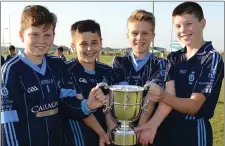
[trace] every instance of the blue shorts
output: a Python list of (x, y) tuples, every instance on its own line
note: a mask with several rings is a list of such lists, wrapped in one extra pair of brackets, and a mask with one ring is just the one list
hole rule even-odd
[(189, 119), (184, 119), (168, 120), (168, 119), (164, 122), (162, 124), (159, 128), (156, 135), (154, 142), (154, 146), (213, 146), (213, 142), (212, 129), (211, 125), (208, 119), (196, 119), (193, 118)]

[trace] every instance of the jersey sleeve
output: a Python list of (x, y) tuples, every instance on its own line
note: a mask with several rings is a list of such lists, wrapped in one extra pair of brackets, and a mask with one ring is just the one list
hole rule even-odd
[(60, 88), (60, 96), (59, 94), (60, 102), (60, 106), (59, 104), (60, 111), (64, 117), (68, 117), (68, 118), (76, 120), (84, 118), (90, 114), (91, 112), (91, 111), (88, 107), (85, 99), (81, 100), (80, 101), (77, 97), (76, 99), (77, 93), (76, 86), (75, 80), (74, 80), (72, 75), (68, 70), (67, 66), (65, 66), (61, 69), (60, 76), (60, 80), (58, 84), (59, 84)]
[(163, 88), (164, 90), (165, 86), (165, 80), (164, 82), (165, 78), (166, 65), (166, 61), (165, 59), (161, 59), (156, 62), (158, 63), (153, 63), (156, 65), (151, 67), (153, 68), (150, 69), (154, 70), (154, 72), (151, 77), (150, 81), (151, 81), (157, 84)]
[[(222, 81), (224, 76), (224, 63), (220, 54), (218, 53), (213, 53), (213, 54), (209, 56), (203, 65), (202, 65), (199, 77), (198, 77), (193, 89), (193, 93), (202, 93), (207, 97), (215, 90), (217, 90), (217, 92), (220, 92), (221, 84)], [(217, 85), (220, 84), (220, 85), (218, 88)]]
[(168, 55), (167, 60), (166, 70), (165, 74), (166, 72), (165, 77), (165, 82), (173, 80), (175, 80), (175, 61), (173, 57), (173, 54), (172, 53)]
[(16, 133), (18, 129), (18, 123), (19, 121), (17, 104), (20, 93), (19, 89), (20, 85), (17, 83), (19, 83), (19, 79), (16, 77), (15, 73), (10, 67), (10, 65), (5, 64), (1, 69), (2, 76), (1, 87), (1, 118), (2, 138), (2, 145), (5, 146), (9, 146), (13, 145), (18, 146), (19, 144), (17, 139), (17, 135)]

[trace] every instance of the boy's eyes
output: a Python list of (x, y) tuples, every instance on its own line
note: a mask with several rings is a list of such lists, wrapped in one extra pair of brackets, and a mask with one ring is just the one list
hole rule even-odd
[[(140, 33), (135, 32), (130, 33), (134, 36), (136, 36)], [(149, 34), (150, 33), (144, 32), (143, 32), (140, 34), (145, 36)]]
[(137, 35), (139, 33), (136, 32), (132, 32), (132, 35)]
[[(32, 36), (36, 36), (40, 35), (35, 33), (33, 34), (29, 34)], [(48, 36), (48, 37), (52, 35), (48, 34), (45, 34), (44, 36)]]
[(29, 34), (32, 36), (37, 36), (39, 34)]
[(45, 36), (52, 36), (50, 34), (46, 34)]
[(88, 44), (84, 43), (82, 44), (80, 44), (80, 46), (84, 46)]
[(98, 44), (98, 42), (92, 42), (92, 44)]

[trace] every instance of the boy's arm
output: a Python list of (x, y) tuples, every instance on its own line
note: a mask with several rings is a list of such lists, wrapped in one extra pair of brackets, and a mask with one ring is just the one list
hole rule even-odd
[[(180, 112), (185, 113), (192, 115), (197, 114), (201, 108), (206, 99), (211, 97), (209, 95), (214, 92), (219, 92), (221, 87), (221, 85), (224, 75), (224, 64), (222, 58), (219, 54), (215, 53), (207, 58), (207, 60), (201, 68), (200, 74), (197, 78), (197, 80), (193, 88), (193, 90), (190, 98), (184, 98), (180, 97), (178, 98), (175, 96), (167, 92), (161, 92), (161, 96), (158, 96), (154, 99), (156, 99), (165, 103), (172, 107), (174, 109)], [(214, 95), (213, 99), (209, 99), (211, 102), (211, 106), (215, 107), (216, 104), (218, 99), (218, 95), (216, 98)], [(157, 94), (156, 90), (151, 94)]]
[(21, 145), (19, 142), (17, 133), (19, 129), (18, 130), (18, 125), (19, 119), (17, 111), (17, 105), (19, 96), (21, 96), (19, 89), (21, 86), (22, 85), (18, 84), (20, 79), (17, 77), (16, 77), (14, 72), (8, 67), (10, 66), (3, 66), (1, 69), (2, 76), (1, 97), (1, 119), (2, 139), (2, 145), (5, 146), (17, 145), (17, 146)]
[[(94, 88), (90, 91), (88, 99), (80, 99), (75, 97), (79, 95), (78, 93), (77, 95), (77, 91), (80, 92), (80, 91), (75, 89), (76, 84), (74, 81), (73, 77), (68, 70), (68, 69), (66, 65), (61, 59), (61, 62), (63, 62), (63, 67), (61, 71), (61, 75), (59, 83), (60, 85), (59, 89), (60, 95), (60, 102), (59, 106), (62, 113), (63, 111), (63, 114), (62, 115), (74, 120), (81, 119), (87, 117), (91, 112), (99, 107), (101, 107), (106, 102), (105, 97), (102, 92), (101, 89), (97, 88)], [(98, 100), (97, 98), (98, 96)]]
[(101, 142), (104, 144), (105, 143), (110, 144), (110, 142), (109, 138), (107, 134), (97, 120), (93, 114), (91, 114), (87, 117), (82, 119), (84, 123), (96, 133), (98, 134), (100, 141)]
[[(156, 70), (153, 74), (151, 78), (151, 81), (154, 82), (160, 86), (164, 89), (165, 89), (165, 84), (164, 80), (165, 81), (166, 65), (167, 63), (165, 59), (160, 59), (162, 60), (159, 60), (155, 68), (156, 68)], [(147, 112), (142, 113), (140, 117), (139, 124), (138, 124), (139, 126), (142, 125), (148, 121), (152, 115), (154, 110), (156, 107), (156, 103), (148, 99), (152, 98), (150, 94), (146, 94), (149, 95), (145, 97), (145, 102), (146, 104), (147, 100), (149, 100), (147, 108)], [(157, 107), (159, 107), (163, 106), (161, 103), (160, 106)]]
[[(153, 142), (158, 128), (166, 117), (168, 116), (172, 109), (172, 108), (162, 102), (160, 102), (158, 107), (156, 111), (152, 117), (148, 122), (144, 124), (139, 127), (135, 128), (135, 130), (138, 134), (138, 132), (142, 132), (139, 139), (140, 142), (143, 142), (152, 144)], [(166, 83), (166, 92), (168, 92), (175, 95), (174, 81), (170, 81)]]

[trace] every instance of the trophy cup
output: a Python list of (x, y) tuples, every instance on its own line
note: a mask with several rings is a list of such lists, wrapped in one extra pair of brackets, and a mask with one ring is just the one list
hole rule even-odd
[(109, 105), (104, 105), (107, 107), (103, 110), (110, 110), (112, 116), (116, 119), (119, 124), (119, 126), (118, 126), (111, 131), (112, 141), (113, 144), (118, 145), (124, 145), (128, 146), (129, 145), (133, 145), (137, 144), (137, 137), (135, 132), (134, 131), (132, 123), (134, 121), (138, 118), (141, 112), (141, 110), (147, 111), (146, 108), (147, 105), (149, 100), (144, 104), (142, 104), (144, 100), (143, 101), (144, 94), (146, 94), (150, 84), (147, 84), (143, 87), (131, 85), (115, 85), (109, 86), (105, 83), (100, 83), (96, 86), (102, 89), (104, 93), (109, 93)]

